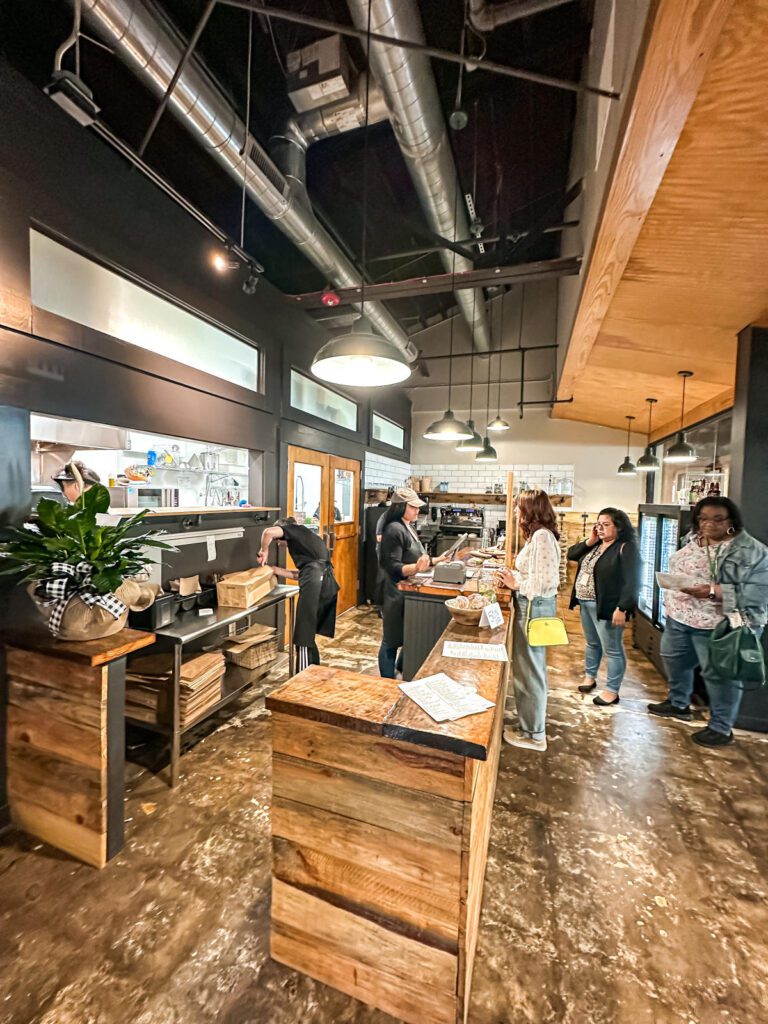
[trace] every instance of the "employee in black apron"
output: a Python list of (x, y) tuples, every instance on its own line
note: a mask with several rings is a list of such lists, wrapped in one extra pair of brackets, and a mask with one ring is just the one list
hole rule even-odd
[(383, 577), (382, 589), (383, 599), (383, 638), (378, 657), (379, 671), (383, 678), (396, 678), (396, 672), (402, 670), (402, 652), (404, 629), (404, 596), (397, 585), (418, 572), (424, 572), (432, 565), (445, 561), (445, 557), (430, 558), (419, 538), (414, 525), (420, 509), (425, 504), (412, 488), (401, 488), (393, 493), (392, 502), (381, 523), (381, 542), (379, 552), (379, 562)]
[(317, 533), (298, 523), (293, 517), (278, 519), (274, 525), (263, 531), (258, 559), (259, 565), (266, 565), (271, 543), (285, 544), (297, 570), (289, 570), (276, 566), (272, 567), (276, 575), (283, 578), (298, 579), (300, 589), (294, 633), (297, 671), (301, 671), (312, 664), (320, 664), (320, 656), (315, 640), (316, 634), (333, 638), (335, 631), (337, 596), (339, 589), (326, 545)]

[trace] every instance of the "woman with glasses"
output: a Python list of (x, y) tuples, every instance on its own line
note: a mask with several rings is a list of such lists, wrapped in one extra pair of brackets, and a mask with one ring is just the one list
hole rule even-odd
[(733, 742), (732, 726), (737, 718), (744, 688), (738, 680), (724, 680), (712, 669), (709, 658), (709, 643), (713, 629), (729, 614), (740, 612), (756, 634), (761, 635), (768, 616), (768, 548), (745, 531), (739, 510), (735, 503), (724, 497), (708, 497), (698, 502), (692, 513), (692, 530), (685, 544), (670, 556), (669, 573), (690, 577), (691, 583), (681, 591), (664, 590), (666, 621), (660, 648), (670, 689), (667, 700), (647, 705), (651, 714), (688, 721), (692, 718), (689, 706), (694, 684), (694, 669), (700, 667), (710, 702), (710, 720), (706, 728), (693, 734), (694, 743), (707, 747), (720, 747)]
[(578, 691), (590, 694), (597, 686), (597, 674), (604, 654), (607, 662), (607, 680), (605, 689), (593, 698), (593, 704), (603, 707), (617, 704), (626, 666), (624, 635), (626, 623), (636, 610), (640, 579), (640, 558), (635, 531), (626, 513), (610, 506), (601, 511), (589, 538), (572, 546), (568, 552), (568, 559), (579, 563), (570, 603), (572, 609), (578, 605), (585, 639), (585, 678)]

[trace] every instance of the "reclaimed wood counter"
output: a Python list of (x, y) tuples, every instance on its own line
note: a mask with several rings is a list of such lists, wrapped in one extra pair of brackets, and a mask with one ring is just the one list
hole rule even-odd
[(496, 707), (456, 722), (436, 723), (391, 681), (321, 666), (310, 667), (267, 697), (273, 728), (273, 854), (271, 950), (273, 958), (411, 1024), (465, 1024), (478, 930), (504, 708), (508, 664), (442, 658), (442, 640), (479, 641), (509, 645), (509, 620), (495, 632), (450, 624), (422, 668), (419, 677), (441, 671), (471, 684)]
[(77, 643), (55, 640), (48, 632), (4, 637), (8, 686), (7, 753), (8, 794), (12, 820), (22, 829), (93, 866), (102, 867), (124, 846), (125, 662), (127, 654), (154, 643), (155, 635), (126, 628), (107, 638)]

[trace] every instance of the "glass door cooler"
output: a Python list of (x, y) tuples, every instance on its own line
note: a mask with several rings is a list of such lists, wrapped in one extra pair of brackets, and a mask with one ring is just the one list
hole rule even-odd
[(658, 505), (644, 504), (639, 506), (639, 520), (638, 525), (642, 563), (643, 563), (635, 636), (636, 644), (663, 674), (663, 668), (659, 648), (665, 620), (664, 597), (656, 581), (656, 572), (669, 570), (669, 558), (690, 530), (691, 510), (674, 505)]

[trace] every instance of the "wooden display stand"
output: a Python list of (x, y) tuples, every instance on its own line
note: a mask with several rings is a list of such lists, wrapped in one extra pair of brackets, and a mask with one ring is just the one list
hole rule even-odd
[(7, 764), (9, 802), (12, 820), (21, 828), (53, 846), (101, 869), (124, 846), (125, 682), (125, 656), (154, 642), (154, 634), (125, 629), (107, 638), (79, 643), (54, 640), (48, 633), (7, 639), (6, 660), (8, 683), (8, 741)]
[(394, 682), (321, 666), (308, 668), (267, 698), (273, 729), (273, 861), (271, 950), (273, 958), (411, 1024), (462, 1024), (466, 1021), (478, 930), (505, 701), (507, 663), (445, 659), (441, 655), (443, 639), (507, 643), (509, 620), (496, 632), (449, 624), (418, 676), (442, 671), (477, 686), (478, 692), (496, 703), (489, 711), (453, 722), (436, 723), (400, 691)]

